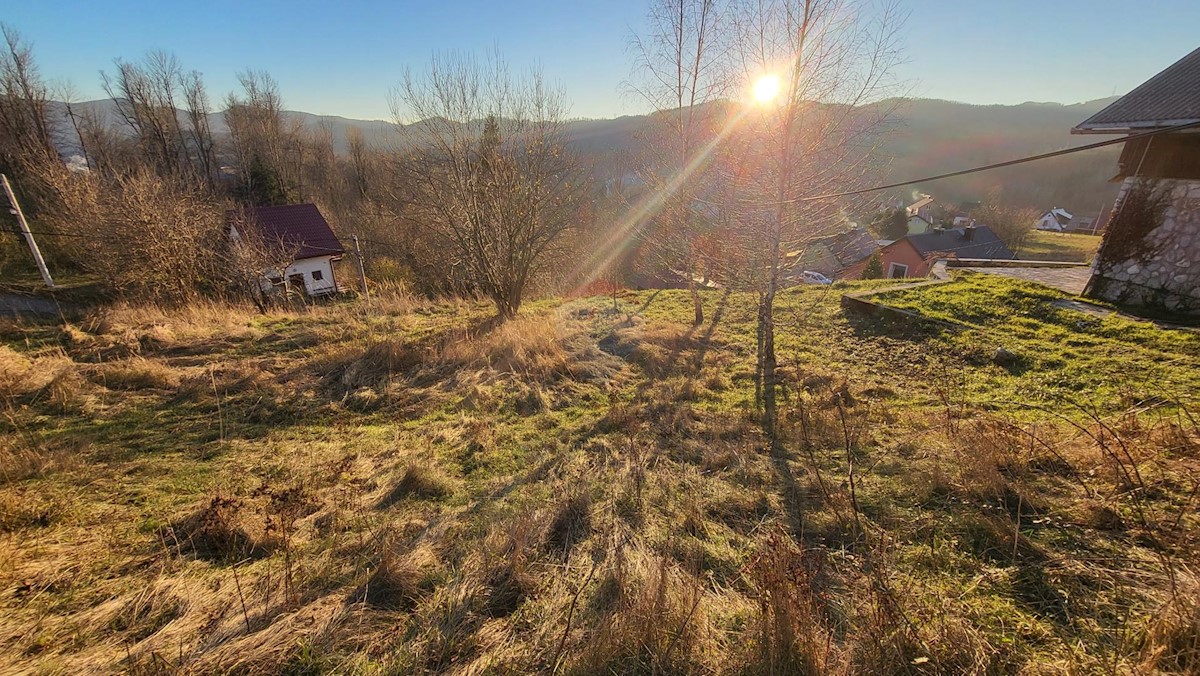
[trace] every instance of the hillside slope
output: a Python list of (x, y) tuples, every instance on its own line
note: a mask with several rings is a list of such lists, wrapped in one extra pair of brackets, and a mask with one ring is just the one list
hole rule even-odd
[[(837, 293), (873, 284), (789, 290), (779, 297), (779, 351), (785, 377), (781, 448), (772, 453), (753, 422), (754, 301), (736, 294), (708, 293), (705, 326), (691, 327), (686, 292), (627, 293), (615, 315), (607, 298), (533, 302), (520, 320), (492, 329), (484, 306), (375, 300), (369, 316), (358, 306), (329, 305), (301, 314), (265, 315), (218, 305), (171, 312), (125, 307), (96, 311), (75, 325), (4, 323), (0, 356), (0, 662), (19, 671), (237, 673), (986, 673), (1195, 672), (1199, 585), (1186, 563), (1200, 554), (1196, 493), (1200, 335), (1052, 308), (1055, 291), (1007, 280), (968, 275), (949, 285), (894, 293), (893, 302), (959, 325), (945, 332), (843, 314)], [(1017, 355), (1002, 368), (989, 359), (998, 345)]]

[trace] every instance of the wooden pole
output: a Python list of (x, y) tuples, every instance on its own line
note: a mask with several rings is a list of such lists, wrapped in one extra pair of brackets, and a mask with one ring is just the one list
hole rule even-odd
[(352, 235), (361, 288), (364, 299), (369, 301), (369, 293), (367, 285), (363, 260), (358, 235)]
[(29, 228), (26, 220), (6, 175), (0, 173), (0, 179), (11, 207), (10, 211), (16, 216), (20, 230), (26, 241), (41, 275), (47, 287), (53, 289), (55, 286), (35, 239)]

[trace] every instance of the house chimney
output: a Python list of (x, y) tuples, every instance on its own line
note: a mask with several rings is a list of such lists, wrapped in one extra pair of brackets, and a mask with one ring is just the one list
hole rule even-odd
[(964, 229), (964, 236), (967, 241), (972, 241), (974, 237), (975, 231), (975, 226), (972, 224), (968, 224)]

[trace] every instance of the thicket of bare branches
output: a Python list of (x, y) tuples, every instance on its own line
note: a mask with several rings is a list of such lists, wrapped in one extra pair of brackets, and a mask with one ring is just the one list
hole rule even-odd
[(520, 308), (526, 290), (551, 259), (564, 233), (576, 224), (583, 183), (563, 138), (564, 107), (562, 96), (535, 71), (526, 76), (514, 76), (499, 56), (483, 61), (468, 56), (438, 56), (422, 74), (408, 72), (392, 96), (393, 111), (405, 141), (396, 165), (405, 191), (401, 197), (401, 217), (432, 246), (442, 252), (447, 269), (458, 270), (464, 281), (495, 304), (500, 318), (512, 318)]
[(6, 24), (0, 24), (0, 29), (4, 42), (0, 58), (0, 172), (9, 175), (28, 202), (27, 210), (35, 215), (44, 198), (29, 181), (31, 167), (58, 159), (54, 141), (58, 130), (50, 113), (50, 88), (41, 76), (30, 44), (14, 29)]
[(981, 205), (972, 210), (972, 217), (978, 225), (987, 225), (1013, 252), (1018, 252), (1029, 232), (1033, 229), (1040, 214), (1036, 209), (1013, 206), (1005, 201), (999, 193), (992, 193)]
[(63, 235), (63, 243), (80, 269), (96, 275), (102, 284), (120, 296), (176, 303), (193, 299), (205, 292), (219, 292), (223, 272), (216, 264), (217, 254), (221, 249), (223, 204), (200, 186), (188, 189), (143, 168), (109, 177), (89, 172), (73, 172), (59, 165), (47, 164), (39, 179), (55, 196), (41, 221)]
[(212, 184), (217, 168), (213, 137), (207, 119), (210, 109), (209, 100), (199, 73), (185, 71), (178, 58), (164, 50), (149, 52), (141, 63), (117, 60), (115, 74), (102, 73), (103, 87), (112, 99), (121, 122), (126, 126), (143, 161), (161, 176), (186, 180), (197, 180)]

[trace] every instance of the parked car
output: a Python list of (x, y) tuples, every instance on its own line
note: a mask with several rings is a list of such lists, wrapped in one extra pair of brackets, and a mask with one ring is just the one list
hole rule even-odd
[(803, 271), (800, 275), (800, 281), (805, 284), (809, 284), (828, 285), (833, 283), (831, 279), (818, 272), (812, 271)]

